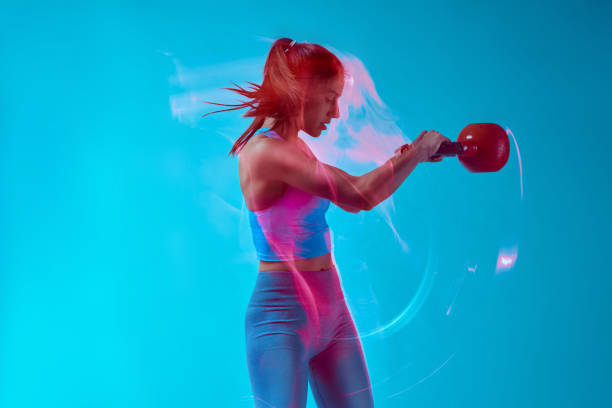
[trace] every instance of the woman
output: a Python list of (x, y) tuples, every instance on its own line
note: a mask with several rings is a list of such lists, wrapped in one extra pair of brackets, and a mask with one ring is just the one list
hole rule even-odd
[(272, 45), (265, 65), (262, 86), (251, 83), (252, 90), (227, 88), (251, 99), (228, 110), (251, 107), (244, 116), (255, 118), (248, 129), (235, 143), (229, 154), (239, 154), (239, 180), (249, 214), (254, 244), (260, 261), (258, 277), (246, 313), (245, 324), (248, 368), (256, 407), (302, 407), (306, 405), (308, 382), (319, 407), (373, 407), (373, 396), (359, 337), (345, 301), (332, 255), (333, 246), (325, 216), (330, 202), (349, 212), (369, 210), (392, 194), (420, 162), (442, 160), (435, 153), (442, 142), (449, 139), (434, 131), (423, 131), (413, 144), (401, 146), (386, 163), (370, 172), (358, 177), (319, 161), (298, 135), (300, 129), (312, 137), (318, 137), (332, 119), (339, 117), (338, 101), (344, 86), (344, 67), (338, 58), (321, 46), (309, 43), (298, 43), (282, 37)]

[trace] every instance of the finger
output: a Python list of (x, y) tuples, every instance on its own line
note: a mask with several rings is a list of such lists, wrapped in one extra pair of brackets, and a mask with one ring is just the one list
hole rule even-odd
[(402, 152), (407, 149), (408, 149), (409, 145), (410, 144), (404, 144), (402, 145), (395, 150), (394, 153)]

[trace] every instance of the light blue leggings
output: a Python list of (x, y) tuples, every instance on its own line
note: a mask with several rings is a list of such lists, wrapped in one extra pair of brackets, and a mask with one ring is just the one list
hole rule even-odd
[(373, 397), (364, 357), (356, 329), (345, 302), (336, 267), (327, 270), (291, 272), (287, 271), (259, 272), (253, 293), (248, 305), (245, 319), (247, 359), (255, 408), (301, 408), (306, 406), (308, 382), (319, 408), (330, 408), (353, 407), (366, 408), (373, 407)]

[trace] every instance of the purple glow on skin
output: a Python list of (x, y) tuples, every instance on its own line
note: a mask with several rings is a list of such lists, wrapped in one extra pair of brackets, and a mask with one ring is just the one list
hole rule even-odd
[(518, 252), (516, 245), (514, 247), (506, 249), (501, 249), (498, 255), (495, 274), (498, 274), (510, 270), (514, 265), (516, 261)]

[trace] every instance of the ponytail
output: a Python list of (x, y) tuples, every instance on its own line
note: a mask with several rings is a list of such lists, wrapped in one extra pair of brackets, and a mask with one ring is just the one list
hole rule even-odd
[(266, 117), (273, 117), (281, 129), (289, 125), (299, 129), (303, 128), (303, 106), (306, 86), (310, 80), (316, 77), (324, 78), (344, 72), (341, 62), (327, 50), (319, 45), (308, 43), (296, 43), (288, 38), (280, 38), (273, 43), (264, 66), (262, 85), (249, 82), (251, 90), (245, 89), (233, 83), (237, 88), (223, 88), (237, 93), (251, 100), (236, 104), (223, 104), (205, 101), (206, 103), (223, 106), (230, 106), (231, 108), (207, 113), (202, 116), (220, 112), (246, 108), (251, 108), (242, 116), (255, 118), (247, 129), (234, 144), (227, 156), (237, 154), (248, 141), (262, 126)]

